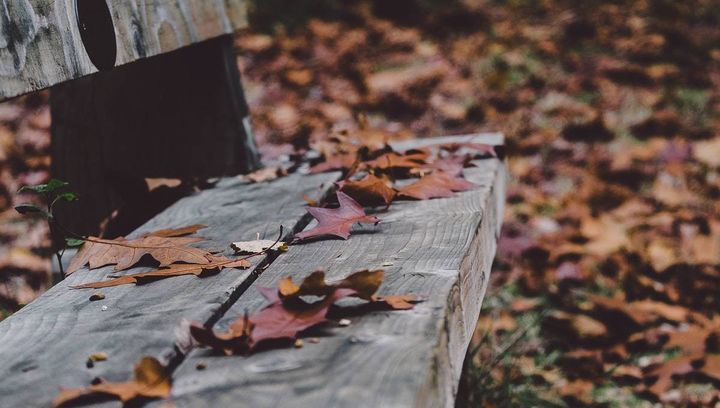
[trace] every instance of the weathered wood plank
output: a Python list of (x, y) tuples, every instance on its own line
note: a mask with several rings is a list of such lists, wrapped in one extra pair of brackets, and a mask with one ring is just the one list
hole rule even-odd
[[(387, 213), (378, 214), (383, 222), (374, 227), (356, 227), (354, 235), (347, 241), (320, 241), (292, 247), (289, 253), (281, 255), (239, 299), (214, 328), (223, 331), (232, 320), (246, 312), (261, 309), (266, 302), (253, 287), (260, 286), (273, 287), (281, 277), (292, 276), (297, 280), (318, 268), (326, 270), (329, 278), (341, 278), (356, 270), (381, 268), (386, 270), (386, 280), (381, 291), (386, 294), (415, 293), (426, 296), (428, 300), (409, 311), (379, 312), (354, 318), (350, 327), (329, 329), (330, 337), (322, 337), (318, 344), (306, 342), (304, 348), (275, 350), (244, 357), (217, 357), (208, 350), (193, 351), (175, 373), (172, 401), (178, 407), (246, 406), (251, 407), (358, 407), (453, 406), (463, 359), (478, 317), (496, 247), (504, 198), (505, 169), (502, 161), (492, 159), (477, 162), (478, 168), (466, 169), (466, 177), (481, 187), (453, 198), (414, 202), (395, 202)], [(460, 137), (455, 141), (493, 142), (492, 137)], [(200, 361), (208, 367), (201, 371), (195, 370)], [(438, 143), (437, 138), (420, 143)]]
[(134, 185), (144, 188), (143, 178), (152, 177), (200, 179), (250, 172), (258, 167), (259, 158), (249, 123), (249, 112), (243, 93), (231, 36), (224, 36), (177, 51), (56, 86), (51, 93), (52, 123), (52, 173), (54, 177), (70, 182), (72, 188), (82, 199), (75, 205), (64, 207), (60, 214), (69, 228), (81, 234), (97, 234), (98, 225), (122, 204), (143, 196)]
[[(174, 331), (183, 318), (212, 322), (242, 291), (252, 270), (225, 270), (221, 274), (201, 279), (189, 276), (168, 279), (141, 286), (130, 285), (103, 289), (106, 299), (96, 302), (88, 301), (93, 290), (72, 290), (69, 286), (100, 280), (110, 273), (112, 268), (80, 270), (14, 315), (0, 323), (0, 407), (48, 407), (61, 386), (70, 387), (86, 386), (96, 376), (118, 381), (127, 379), (131, 366), (143, 355), (155, 355), (168, 360), (176, 359)], [(255, 239), (256, 232), (267, 238), (275, 238), (281, 224), (291, 228), (305, 218), (303, 195), (315, 196), (326, 186), (337, 178), (337, 174), (325, 174), (310, 177), (292, 176), (264, 184), (245, 184), (236, 179), (225, 179), (216, 187), (180, 201), (156, 217), (134, 233), (198, 223), (208, 225), (200, 234), (209, 240), (198, 245), (206, 248), (227, 249), (231, 241)], [(88, 370), (85, 365), (90, 352), (107, 352), (109, 359)]]
[[(0, 101), (5, 99), (94, 73), (98, 70), (93, 63), (94, 55), (89, 55), (81, 35), (80, 23), (76, 17), (75, 6), (77, 0), (0, 0)], [(99, 53), (114, 46), (117, 50), (115, 61), (116, 66), (171, 51), (189, 45), (230, 33), (246, 26), (246, 0), (107, 0), (107, 4), (113, 25), (114, 43), (99, 43)], [(93, 31), (85, 38), (98, 38), (98, 33)], [(108, 27), (94, 27), (90, 25), (90, 29), (103, 31)], [(96, 53), (93, 47), (88, 47), (90, 54)], [(80, 18), (94, 18), (90, 16), (80, 15)], [(104, 3), (106, 0), (92, 0)]]

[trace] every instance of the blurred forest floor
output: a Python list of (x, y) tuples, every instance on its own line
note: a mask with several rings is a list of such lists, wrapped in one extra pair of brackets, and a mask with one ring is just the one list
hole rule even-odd
[[(368, 130), (402, 138), (502, 130), (507, 136), (511, 179), (504, 228), (492, 281), (464, 372), (458, 406), (595, 406), (599, 407), (718, 406), (720, 399), (720, 216), (720, 133), (720, 7), (712, 0), (573, 1), (569, 0), (456, 0), (296, 1), (262, 0), (253, 7), (251, 30), (236, 39), (258, 142), (266, 158), (289, 154), (343, 131)], [(48, 286), (47, 233), (45, 226), (18, 218), (11, 205), (29, 200), (14, 193), (21, 184), (35, 184), (48, 178), (49, 116), (45, 92), (0, 105), (0, 308), (9, 313), (32, 299)]]

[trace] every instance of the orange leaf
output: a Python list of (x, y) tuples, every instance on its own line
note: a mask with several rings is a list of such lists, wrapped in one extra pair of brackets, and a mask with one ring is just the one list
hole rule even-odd
[(75, 289), (100, 288), (118, 286), (128, 284), (138, 284), (145, 283), (149, 281), (179, 276), (190, 275), (201, 276), (206, 273), (214, 271), (218, 272), (226, 268), (248, 269), (251, 265), (247, 259), (230, 260), (220, 257), (213, 257), (214, 261), (207, 264), (178, 264), (172, 265), (166, 268), (135, 274), (120, 276), (110, 280), (90, 283), (72, 287)]
[(390, 204), (396, 195), (396, 191), (389, 187), (387, 183), (382, 179), (373, 175), (369, 174), (360, 181), (342, 181), (337, 183), (339, 189), (352, 197), (363, 205)]
[(427, 153), (421, 152), (415, 152), (407, 154), (399, 154), (395, 152), (389, 152), (373, 160), (364, 163), (365, 167), (381, 170), (396, 169), (411, 169), (420, 167), (427, 160)]
[(114, 383), (102, 382), (90, 386), (86, 388), (76, 389), (61, 389), (60, 393), (53, 402), (53, 407), (59, 407), (75, 400), (89, 398), (102, 395), (114, 397), (124, 403), (139, 397), (148, 398), (165, 398), (169, 397), (171, 389), (171, 378), (159, 361), (152, 357), (144, 357), (135, 365), (134, 372), (134, 379), (130, 381), (121, 383)]
[(455, 196), (454, 192), (465, 191), (475, 188), (476, 185), (467, 181), (467, 180), (438, 171), (423, 177), (418, 181), (399, 190), (399, 195), (419, 199), (444, 198)]

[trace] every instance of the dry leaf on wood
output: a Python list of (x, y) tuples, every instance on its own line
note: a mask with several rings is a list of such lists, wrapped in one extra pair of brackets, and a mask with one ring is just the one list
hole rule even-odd
[(164, 237), (178, 237), (192, 234), (198, 231), (198, 230), (206, 228), (206, 226), (201, 224), (195, 224), (189, 226), (178, 228), (166, 229), (158, 230), (140, 235), (141, 238), (149, 236)]
[(453, 197), (455, 192), (466, 191), (477, 187), (478, 186), (464, 179), (441, 172), (435, 172), (421, 178), (420, 180), (403, 188), (399, 189), (399, 195), (422, 200), (424, 199)]
[(342, 181), (337, 183), (339, 189), (356, 200), (361, 204), (366, 206), (382, 204), (389, 205), (397, 194), (395, 190), (388, 186), (388, 182), (374, 175), (369, 174), (360, 181)]
[(143, 357), (136, 365), (134, 369), (134, 379), (128, 382), (118, 383), (101, 382), (82, 389), (61, 389), (60, 393), (53, 402), (53, 407), (59, 407), (78, 400), (100, 396), (108, 396), (116, 398), (124, 403), (139, 397), (148, 398), (168, 398), (171, 390), (171, 379), (165, 368), (158, 360), (152, 357)]
[(243, 241), (233, 242), (231, 245), (232, 249), (239, 253), (251, 254), (256, 253), (261, 253), (268, 250), (279, 250), (284, 252), (288, 250), (288, 245), (287, 243), (274, 240), (256, 240), (252, 241)]
[(160, 263), (160, 266), (167, 266), (174, 263), (183, 262), (193, 264), (202, 264), (209, 263), (212, 256), (209, 252), (201, 249), (191, 247), (187, 245), (204, 240), (199, 237), (180, 237), (175, 235), (180, 231), (185, 235), (196, 231), (200, 226), (193, 226), (174, 230), (163, 230), (130, 240), (123, 238), (109, 240), (93, 237), (89, 237), (82, 248), (74, 258), (67, 270), (68, 275), (87, 265), (92, 269), (115, 264), (115, 272), (132, 267), (145, 255), (149, 255)]
[(149, 193), (161, 187), (174, 188), (178, 187), (182, 184), (182, 180), (178, 179), (168, 178), (145, 178), (145, 182), (147, 186)]
[(318, 225), (310, 230), (301, 232), (295, 235), (296, 238), (301, 240), (323, 236), (331, 235), (346, 239), (349, 237), (351, 227), (356, 223), (367, 223), (376, 224), (381, 221), (376, 216), (368, 216), (365, 212), (362, 206), (346, 194), (338, 191), (337, 196), (340, 208), (332, 209), (312, 207), (307, 209), (310, 214), (318, 220)]
[(242, 179), (250, 181), (254, 183), (258, 183), (270, 181), (282, 177), (287, 176), (288, 172), (283, 167), (277, 166), (267, 167), (258, 170), (246, 175), (241, 176)]
[(168, 267), (147, 272), (120, 276), (114, 278), (110, 280), (89, 283), (81, 285), (73, 286), (74, 289), (100, 288), (117, 286), (129, 284), (141, 284), (156, 280), (172, 277), (188, 275), (200, 276), (211, 273), (217, 273), (224, 269), (229, 268), (247, 269), (251, 266), (250, 262), (246, 259), (229, 260), (223, 257), (212, 257), (210, 263), (204, 264), (175, 264)]
[(401, 154), (394, 152), (390, 152), (370, 161), (364, 162), (364, 168), (371, 168), (380, 170), (397, 169), (405, 169), (407, 170), (419, 167), (425, 163), (428, 155), (424, 152), (414, 152), (407, 154)]
[(327, 157), (324, 161), (313, 166), (309, 170), (310, 174), (314, 174), (335, 170), (350, 169), (358, 159), (356, 153), (343, 153)]
[(450, 155), (450, 156), (439, 158), (430, 163), (421, 166), (421, 167), (411, 170), (411, 174), (418, 174), (422, 175), (436, 170), (444, 172), (446, 174), (454, 176), (458, 176), (462, 175), (463, 169), (472, 165), (471, 161), (472, 157), (469, 155)]
[[(302, 331), (326, 321), (328, 310), (336, 301), (349, 296), (357, 297), (394, 310), (411, 309), (420, 299), (414, 295), (402, 295), (380, 296), (375, 294), (384, 280), (384, 270), (364, 270), (356, 272), (341, 280), (333, 283), (326, 283), (324, 271), (317, 271), (306, 277), (300, 285), (296, 285), (289, 277), (281, 280), (278, 285), (278, 289), (257, 288), (271, 304), (254, 315), (246, 315), (232, 323), (227, 332), (219, 334), (199, 324), (191, 324), (191, 333), (198, 342), (229, 354), (241, 354), (250, 353), (261, 341), (283, 339), (293, 339)], [(301, 298), (305, 296), (316, 296), (322, 299), (314, 303), (309, 303)]]

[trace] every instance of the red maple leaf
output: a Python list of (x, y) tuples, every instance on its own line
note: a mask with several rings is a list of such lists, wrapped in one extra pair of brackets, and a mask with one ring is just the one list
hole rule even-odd
[(462, 178), (454, 176), (438, 171), (423, 177), (418, 181), (399, 190), (399, 195), (419, 199), (444, 198), (455, 196), (453, 192), (466, 191), (474, 188), (478, 186)]
[(345, 193), (341, 192), (337, 192), (337, 198), (339, 203), (339, 207), (334, 209), (322, 208), (308, 208), (307, 211), (318, 221), (318, 225), (310, 230), (301, 232), (295, 235), (296, 239), (304, 239), (330, 235), (339, 237), (346, 240), (349, 236), (351, 227), (356, 223), (364, 223), (377, 224), (380, 220), (374, 216), (368, 216), (365, 212), (362, 206)]
[[(247, 314), (234, 321), (226, 332), (219, 333), (198, 323), (193, 323), (190, 327), (191, 336), (200, 343), (229, 354), (250, 354), (260, 343), (270, 340), (284, 340), (297, 338), (298, 334), (314, 326), (326, 322), (329, 309), (338, 300), (351, 296), (366, 300), (368, 304), (388, 310), (405, 310), (413, 308), (414, 304), (423, 300), (414, 294), (380, 296), (376, 294), (382, 283), (385, 275), (383, 270), (363, 270), (354, 273), (339, 281), (327, 284), (324, 271), (316, 271), (307, 277), (298, 285), (294, 283), (291, 277), (284, 278), (279, 283), (277, 289), (259, 287), (257, 288), (270, 304), (255, 314)], [(302, 298), (315, 295), (322, 300), (310, 303)]]

